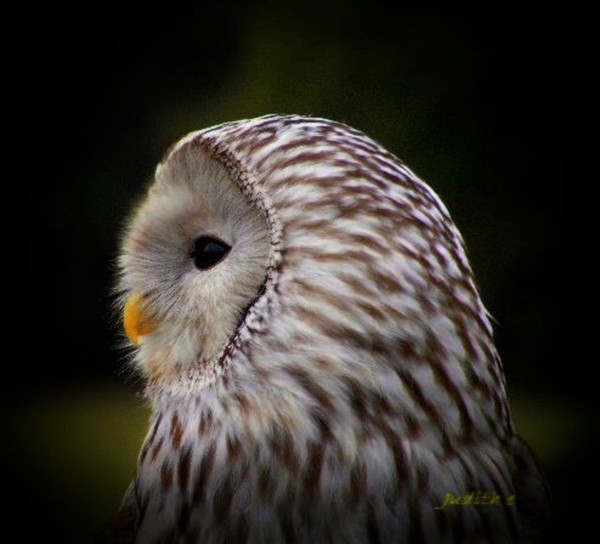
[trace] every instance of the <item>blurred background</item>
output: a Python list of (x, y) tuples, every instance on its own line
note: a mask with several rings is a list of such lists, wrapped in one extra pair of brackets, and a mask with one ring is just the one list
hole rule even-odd
[(22, 181), (28, 192), (29, 340), (25, 360), (18, 369), (20, 386), (8, 392), (16, 397), (13, 475), (19, 483), (16, 503), (21, 513), (34, 513), (35, 522), (23, 529), (66, 542), (87, 542), (97, 527), (114, 513), (133, 473), (148, 417), (141, 384), (124, 369), (118, 320), (112, 315), (110, 294), (121, 228), (167, 146), (189, 131), (230, 120), (272, 113), (298, 113), (331, 118), (361, 129), (397, 155), (439, 193), (464, 236), (484, 300), (494, 318), (517, 426), (544, 462), (553, 491), (556, 542), (570, 540), (583, 523), (586, 502), (580, 493), (592, 480), (590, 383), (582, 350), (582, 292), (580, 225), (575, 206), (570, 145), (575, 136), (567, 128), (577, 102), (572, 91), (566, 18), (548, 13), (532, 17), (508, 9), (489, 8), (488, 14), (394, 12), (377, 2), (319, 2), (308, 0), (292, 10), (275, 1), (256, 1), (148, 7), (135, 11), (103, 5), (78, 14), (64, 7), (37, 13), (28, 110), (34, 113), (30, 129), (36, 145), (36, 176)]

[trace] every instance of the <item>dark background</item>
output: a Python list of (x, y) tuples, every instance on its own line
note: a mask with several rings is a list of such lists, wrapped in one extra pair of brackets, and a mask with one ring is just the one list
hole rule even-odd
[(167, 146), (189, 131), (225, 121), (271, 113), (296, 113), (333, 118), (362, 130), (394, 152), (438, 192), (464, 236), (484, 301), (497, 321), (496, 332), (517, 424), (544, 462), (554, 494), (554, 535), (559, 543), (582, 527), (592, 483), (590, 380), (585, 374), (591, 357), (583, 355), (582, 322), (581, 226), (575, 207), (585, 188), (572, 172), (578, 161), (574, 151), (580, 134), (570, 124), (579, 117), (573, 40), (575, 22), (564, 13), (524, 14), (508, 7), (489, 7), (488, 14), (393, 12), (376, 2), (321, 3), (310, 0), (293, 10), (269, 1), (145, 7), (135, 12), (105, 5), (74, 14), (72, 7), (37, 13), (31, 33), (35, 51), (26, 81), (33, 93), (25, 108), (33, 114), (29, 132), (36, 148), (34, 179), (22, 179), (28, 193), (27, 227), (29, 283), (27, 361), (18, 367), (28, 385), (17, 411), (16, 468), (26, 512), (35, 511), (36, 524), (26, 530), (60, 537), (63, 542), (83, 542), (117, 507), (134, 467), (147, 416), (139, 385), (123, 369), (118, 322), (111, 313), (110, 293), (121, 228)]

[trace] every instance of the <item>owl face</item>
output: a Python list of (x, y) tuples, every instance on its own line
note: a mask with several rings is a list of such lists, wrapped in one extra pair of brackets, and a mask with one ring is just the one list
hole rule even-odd
[(225, 348), (265, 281), (270, 244), (265, 220), (257, 207), (252, 205), (221, 163), (195, 150), (183, 149), (157, 168), (154, 182), (136, 212), (126, 235), (120, 260), (121, 276), (120, 286), (125, 306), (125, 327), (131, 342), (139, 346), (135, 359), (141, 371), (148, 376), (158, 376), (175, 369), (185, 369), (196, 363), (213, 359)]

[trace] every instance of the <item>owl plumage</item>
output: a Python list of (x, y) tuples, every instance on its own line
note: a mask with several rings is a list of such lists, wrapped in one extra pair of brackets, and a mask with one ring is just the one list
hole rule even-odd
[[(140, 454), (138, 470), (123, 509), (117, 534), (137, 542), (502, 542), (535, 541), (545, 510), (545, 485), (532, 454), (515, 432), (508, 405), (501, 362), (494, 345), (492, 329), (474, 281), (460, 234), (437, 195), (393, 155), (361, 133), (342, 124), (322, 119), (275, 115), (221, 125), (187, 135), (167, 153), (126, 234), (120, 264), (120, 282), (128, 334), (137, 345), (134, 361), (145, 381), (153, 412), (150, 430)], [(466, 504), (447, 504), (449, 494)]]

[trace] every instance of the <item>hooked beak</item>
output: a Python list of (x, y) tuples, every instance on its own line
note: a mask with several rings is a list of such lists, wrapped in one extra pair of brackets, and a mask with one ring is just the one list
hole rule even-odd
[(134, 345), (139, 346), (143, 341), (143, 337), (155, 331), (156, 325), (154, 321), (149, 317), (146, 306), (142, 297), (134, 293), (127, 300), (124, 309), (123, 319), (125, 332), (130, 340)]

